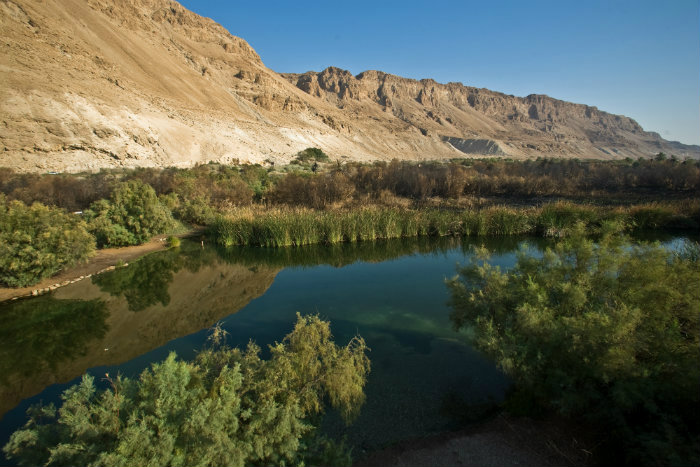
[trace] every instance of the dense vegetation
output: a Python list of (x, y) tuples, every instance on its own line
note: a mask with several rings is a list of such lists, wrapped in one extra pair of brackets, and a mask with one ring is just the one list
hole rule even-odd
[(215, 345), (200, 352), (194, 362), (179, 361), (173, 353), (164, 361), (144, 371), (137, 380), (107, 374), (104, 379), (110, 387), (98, 391), (94, 378), (86, 375), (80, 383), (64, 392), (62, 406), (58, 409), (51, 405), (34, 407), (24, 428), (14, 433), (4, 450), (8, 457), (19, 461), (21, 465), (217, 465), (296, 465), (309, 461), (323, 464), (349, 462), (349, 456), (332, 443), (320, 441), (315, 435), (313, 423), (323, 411), (325, 402), (330, 402), (349, 422), (363, 403), (363, 390), (370, 365), (364, 340), (355, 336), (345, 348), (333, 343), (329, 324), (316, 317), (299, 317), (293, 331), (280, 343), (270, 346), (268, 360), (260, 358), (261, 349), (251, 342), (246, 350), (232, 349), (221, 344), (222, 334), (220, 328), (212, 335)]
[(109, 200), (100, 200), (93, 203), (85, 215), (90, 231), (94, 234), (99, 246), (124, 246), (141, 244), (156, 234), (165, 232), (175, 227), (170, 210), (161, 203), (152, 187), (138, 180), (132, 180), (117, 184)]
[(96, 248), (94, 238), (88, 233), (86, 223), (78, 217), (67, 213), (61, 209), (45, 206), (38, 203), (28, 206), (20, 201), (7, 202), (6, 197), (0, 193), (0, 284), (12, 287), (20, 287), (34, 283), (57, 272), (63, 268), (71, 266), (90, 257)]
[(550, 237), (559, 237), (578, 222), (583, 222), (592, 233), (608, 222), (617, 222), (628, 230), (696, 228), (700, 205), (693, 203), (682, 205), (647, 204), (628, 207), (596, 207), (560, 202), (529, 208), (514, 208), (499, 206), (463, 210), (430, 208), (416, 209), (376, 206), (370, 206), (339, 210), (311, 210), (302, 208), (270, 209), (264, 211), (240, 209), (226, 216), (219, 216), (210, 223), (210, 231), (218, 243), (225, 246), (244, 245), (273, 247), (322, 243), (326, 244), (421, 236), (504, 236), (529, 234)]
[(480, 252), (481, 261), (461, 270), (460, 276), (448, 282), (452, 295), (452, 320), (457, 328), (471, 328), (474, 332), (476, 345), (499, 364), (515, 381), (515, 390), (508, 403), (510, 409), (533, 416), (555, 411), (576, 421), (592, 423), (601, 436), (606, 463), (613, 461), (649, 465), (697, 465), (700, 461), (700, 424), (696, 415), (700, 409), (700, 335), (700, 251), (696, 245), (674, 255), (656, 244), (633, 244), (607, 227), (595, 242), (585, 236), (585, 226), (578, 224), (571, 235), (538, 258), (522, 252), (514, 268), (507, 273), (489, 264), (484, 252)]
[(6, 196), (0, 193), (0, 284), (12, 287), (20, 287), (30, 285), (88, 258), (94, 253), (96, 242), (99, 247), (135, 245), (146, 241), (156, 234), (174, 229), (175, 224), (170, 211), (158, 198), (152, 187), (138, 180), (131, 180), (116, 185), (109, 200), (102, 199), (94, 202), (84, 215), (72, 214), (53, 206), (46, 206), (37, 202), (28, 207), (21, 201), (7, 202)]
[[(637, 202), (674, 198), (696, 198), (700, 187), (700, 162), (691, 160), (681, 161), (666, 158), (614, 161), (583, 161), (572, 159), (543, 159), (520, 161), (497, 159), (462, 159), (451, 162), (378, 162), (373, 164), (325, 162), (321, 150), (310, 148), (301, 152), (295, 163), (284, 167), (263, 167), (259, 165), (242, 164), (227, 166), (215, 164), (202, 165), (189, 169), (141, 169), (114, 171), (103, 170), (97, 173), (44, 175), (15, 173), (12, 169), (0, 169), (0, 192), (28, 204), (35, 202), (62, 207), (69, 211), (85, 210), (95, 201), (108, 198), (118, 183), (130, 180), (139, 180), (153, 187), (159, 196), (171, 196), (167, 202), (177, 217), (186, 219), (206, 215), (206, 207), (218, 210), (262, 201), (315, 208), (352, 203), (413, 203), (434, 200), (461, 200), (469, 206), (496, 198), (497, 203), (539, 204), (546, 199), (595, 200), (599, 203)], [(311, 161), (319, 165), (318, 173), (313, 173)]]
[[(696, 197), (700, 186), (700, 165), (694, 161), (680, 161), (663, 157), (648, 160), (608, 162), (546, 159), (520, 162), (496, 159), (414, 163), (397, 161), (369, 164), (330, 162), (328, 156), (315, 147), (300, 152), (290, 165), (278, 168), (247, 164), (226, 166), (209, 164), (187, 169), (139, 169), (88, 174), (18, 174), (9, 169), (0, 169), (0, 191), (10, 200), (50, 205), (55, 232), (83, 232), (75, 215), (68, 226), (70, 216), (56, 217), (61, 209), (80, 212), (99, 247), (142, 244), (155, 234), (172, 232), (178, 220), (187, 224), (208, 225), (221, 244), (277, 246), (345, 242), (412, 236), (537, 234), (555, 236), (577, 221), (583, 221), (593, 228), (612, 218), (625, 222), (629, 229), (697, 229), (700, 222), (700, 206)], [(56, 253), (67, 244), (52, 240), (53, 256), (41, 253), (45, 239), (34, 238), (43, 227), (38, 205), (20, 222), (5, 221), (9, 204), (3, 197), (2, 234), (16, 242), (31, 239), (32, 248), (21, 250), (25, 256), (11, 254), (15, 246), (5, 248), (0, 282), (8, 286), (29, 285), (85, 257), (77, 243), (91, 243), (89, 238), (81, 234), (67, 254)]]

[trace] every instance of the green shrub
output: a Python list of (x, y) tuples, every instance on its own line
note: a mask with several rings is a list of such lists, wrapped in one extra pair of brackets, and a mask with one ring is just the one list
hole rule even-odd
[(700, 269), (697, 245), (676, 256), (655, 244), (633, 245), (623, 238), (604, 231), (597, 244), (586, 238), (584, 224), (578, 223), (568, 237), (538, 258), (521, 252), (514, 270), (504, 272), (487, 262), (474, 264), (460, 271), (461, 277), (448, 281), (453, 309), (451, 317), (457, 328), (468, 327), (474, 331), (476, 346), (495, 360), (502, 369), (515, 380), (515, 390), (508, 403), (511, 409), (531, 415), (549, 411), (597, 424), (607, 437), (606, 446), (617, 461), (655, 465), (696, 465), (700, 459), (700, 427), (696, 415), (700, 407), (700, 368), (698, 361), (700, 314)]
[(95, 239), (87, 230), (85, 222), (77, 215), (69, 214), (60, 208), (47, 207), (38, 203), (28, 206), (19, 201), (7, 202), (4, 196), (0, 194), (0, 283), (12, 287), (21, 287), (33, 284), (79, 262), (84, 261), (94, 253)]
[(90, 230), (95, 236), (99, 246), (124, 246), (141, 244), (147, 241), (154, 235), (166, 232), (175, 226), (170, 211), (161, 203), (152, 187), (138, 180), (131, 180), (118, 184), (112, 193), (110, 201), (102, 200), (95, 202), (85, 214)]
[(210, 201), (207, 197), (199, 196), (185, 201), (184, 201), (176, 212), (177, 217), (181, 220), (188, 223), (198, 225), (206, 225), (211, 222), (216, 214), (215, 210), (211, 206)]
[(317, 148), (307, 148), (297, 153), (295, 159), (299, 162), (307, 162), (312, 161), (325, 162), (329, 160), (329, 157), (321, 149)]
[[(260, 358), (260, 348), (251, 342), (245, 351), (219, 346), (226, 333), (217, 327), (211, 339), (216, 347), (202, 350), (191, 363), (178, 360), (174, 353), (165, 360), (142, 372), (137, 380), (105, 374), (110, 387), (104, 391), (97, 390), (93, 376), (84, 376), (82, 382), (64, 391), (62, 407), (57, 410), (53, 405), (34, 407), (29, 411), (30, 419), (23, 428), (15, 432), (3, 449), (7, 456), (27, 465), (196, 465), (201, 466), (302, 465), (312, 446), (325, 443), (315, 442), (313, 419), (323, 412), (326, 402), (336, 408), (348, 421), (357, 414), (364, 400), (363, 390), (370, 367), (364, 340), (355, 336), (345, 348), (333, 343), (329, 324), (316, 317), (299, 317), (293, 331), (281, 342), (269, 347), (269, 360)], [(317, 447), (322, 457), (329, 450)]]

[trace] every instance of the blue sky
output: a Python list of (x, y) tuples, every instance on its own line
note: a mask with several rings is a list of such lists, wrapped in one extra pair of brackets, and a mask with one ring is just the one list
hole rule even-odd
[(700, 144), (700, 9), (698, 0), (552, 1), (449, 1), (435, 0), (428, 2), (397, 1), (309, 2), (197, 0), (181, 0), (184, 6), (221, 24), (233, 34), (248, 41), (268, 67), (278, 72), (301, 72), (335, 66), (350, 70), (354, 75), (371, 68), (414, 79), (431, 78), (444, 83), (453, 81), (519, 96), (538, 93), (569, 101), (594, 105), (602, 110), (635, 118), (646, 130), (659, 132), (664, 138), (691, 144)]

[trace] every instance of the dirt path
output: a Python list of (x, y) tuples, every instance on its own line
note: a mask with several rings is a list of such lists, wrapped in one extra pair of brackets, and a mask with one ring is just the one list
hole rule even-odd
[[(42, 294), (59, 287), (83, 279), (112, 268), (120, 262), (127, 263), (149, 253), (166, 249), (168, 235), (158, 235), (145, 244), (130, 247), (98, 249), (95, 255), (86, 263), (80, 264), (70, 269), (59, 272), (57, 275), (47, 278), (32, 286), (20, 288), (10, 288), (0, 287), (0, 302), (14, 298)], [(180, 237), (187, 237), (202, 233), (198, 230), (194, 230), (177, 236)]]
[(561, 421), (512, 418), (505, 415), (499, 415), (494, 419), (459, 432), (449, 433), (403, 442), (372, 454), (354, 464), (357, 467), (428, 467), (439, 466), (496, 467), (512, 465), (537, 467), (546, 466), (585, 466), (592, 465), (593, 459), (585, 441)]

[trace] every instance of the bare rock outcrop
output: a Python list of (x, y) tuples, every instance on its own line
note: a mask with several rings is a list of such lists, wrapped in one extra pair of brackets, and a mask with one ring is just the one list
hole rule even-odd
[(210, 161), (285, 162), (307, 146), (319, 147), (336, 159), (355, 160), (402, 159), (435, 159), (465, 156), (445, 138), (498, 141), (503, 154), (513, 157), (551, 156), (609, 158), (650, 156), (663, 151), (681, 156), (700, 157), (700, 147), (668, 142), (655, 133), (646, 132), (632, 119), (538, 95), (521, 98), (455, 83), (441, 84), (431, 80), (410, 80), (378, 71), (366, 71), (356, 76), (337, 68), (301, 74), (278, 74), (267, 68), (249, 45), (212, 20), (197, 15), (171, 0), (0, 0), (0, 146), (0, 165), (27, 171), (81, 171), (106, 167), (187, 166)]

